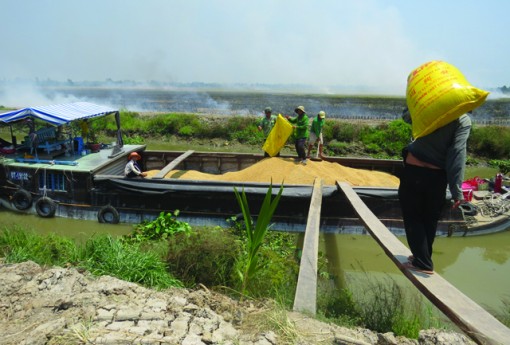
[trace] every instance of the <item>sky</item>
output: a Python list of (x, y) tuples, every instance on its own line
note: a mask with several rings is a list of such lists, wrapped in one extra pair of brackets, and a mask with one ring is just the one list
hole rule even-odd
[(431, 60), (443, 60), (457, 67), (472, 85), (485, 89), (510, 85), (510, 44), (508, 26), (510, 0), (430, 0), (426, 1), (408, 0), (148, 0), (0, 0), (2, 17), (0, 65), (0, 82), (20, 79), (35, 80), (89, 81), (122, 80), (191, 83), (309, 85), (325, 93), (339, 92), (405, 95), (406, 78), (413, 69)]

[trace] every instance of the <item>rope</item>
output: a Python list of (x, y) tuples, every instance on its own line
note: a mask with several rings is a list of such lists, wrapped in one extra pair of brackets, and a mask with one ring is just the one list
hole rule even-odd
[(47, 195), (47, 189), (46, 185), (47, 179), (46, 172), (47, 174), (47, 169), (44, 168), (43, 170), (44, 178), (43, 193), (42, 197), (46, 197)]
[(483, 199), (482, 200), (482, 204), (478, 206), (480, 212), (482, 216), (487, 217), (496, 217), (504, 214), (510, 210), (510, 200), (508, 200), (507, 195), (501, 195), (496, 193), (492, 193)]

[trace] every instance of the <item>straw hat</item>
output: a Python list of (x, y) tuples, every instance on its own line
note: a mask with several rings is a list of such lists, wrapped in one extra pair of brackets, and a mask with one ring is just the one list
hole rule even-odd
[(299, 106), (295, 108), (295, 112), (298, 112), (296, 111), (300, 110), (305, 113), (305, 109), (304, 106)]

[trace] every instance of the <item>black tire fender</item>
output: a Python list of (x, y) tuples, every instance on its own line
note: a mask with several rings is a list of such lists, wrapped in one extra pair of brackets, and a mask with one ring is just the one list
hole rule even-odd
[(35, 210), (39, 216), (43, 217), (44, 218), (50, 218), (54, 216), (56, 211), (57, 211), (57, 204), (52, 199), (45, 196), (44, 196), (36, 200), (34, 207), (35, 205)]
[(99, 209), (97, 217), (98, 217), (98, 221), (101, 223), (118, 224), (120, 220), (120, 215), (118, 211), (112, 206), (111, 205), (107, 205), (105, 206), (104, 206)]
[(35, 209), (38, 215), (44, 218), (49, 218), (54, 216), (56, 211), (56, 202), (51, 199), (52, 198), (46, 197), (40, 197), (35, 203)]
[(459, 207), (464, 215), (468, 216), (472, 216), (476, 215), (478, 211), (476, 206), (468, 202), (467, 203), (463, 203), (459, 205)]
[(18, 189), (13, 195), (11, 201), (15, 208), (19, 210), (26, 210), (31, 207), (33, 201), (32, 196), (28, 191), (23, 189)]

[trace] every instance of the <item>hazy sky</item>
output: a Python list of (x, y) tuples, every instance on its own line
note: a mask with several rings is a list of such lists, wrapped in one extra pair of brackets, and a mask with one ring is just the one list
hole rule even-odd
[(456, 66), (473, 85), (482, 88), (510, 85), (510, 48), (508, 18), (510, 14), (510, 0), (430, 0), (426, 1), (410, 0), (192, 0), (0, 0), (2, 17), (0, 65), (0, 81), (19, 78), (88, 81), (116, 80), (233, 83), (302, 84), (321, 86), (325, 93), (334, 86), (342, 86), (354, 92), (361, 88), (377, 93), (405, 95), (405, 78), (411, 70), (430, 60), (444, 60)]

